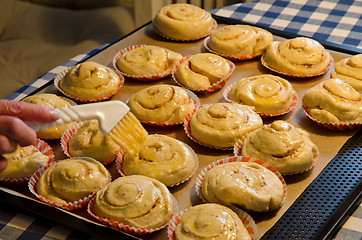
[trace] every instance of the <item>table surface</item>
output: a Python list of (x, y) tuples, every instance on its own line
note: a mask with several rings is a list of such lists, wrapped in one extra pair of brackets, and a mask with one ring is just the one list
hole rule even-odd
[[(328, 47), (343, 47), (340, 49), (357, 53), (362, 51), (362, 1), (350, 1), (346, 0), (340, 1), (333, 0), (323, 1), (294, 0), (290, 1), (259, 1), (232, 5), (218, 9), (210, 10), (216, 16), (237, 20), (273, 30), (285, 32), (287, 34), (293, 34), (311, 37), (321, 42)], [(97, 239), (87, 234), (47, 219), (35, 215), (24, 210), (13, 207), (6, 203), (1, 202), (0, 207), (0, 239)], [(55, 76), (63, 70), (71, 66), (92, 56), (113, 43), (111, 42), (83, 54), (77, 56), (50, 71), (7, 97), (7, 99), (14, 99), (19, 100), (40, 88), (51, 83)], [(360, 205), (351, 216), (335, 236), (336, 239), (362, 239), (362, 205)]]

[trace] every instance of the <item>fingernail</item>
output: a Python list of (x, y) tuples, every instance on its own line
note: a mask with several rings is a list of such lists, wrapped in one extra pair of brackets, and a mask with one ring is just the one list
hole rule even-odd
[(59, 118), (59, 113), (54, 109), (50, 109), (49, 113), (51, 114), (51, 118), (54, 120), (60, 119)]

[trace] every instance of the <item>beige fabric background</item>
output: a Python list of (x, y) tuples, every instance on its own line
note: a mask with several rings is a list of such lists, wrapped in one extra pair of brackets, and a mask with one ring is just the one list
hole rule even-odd
[(116, 6), (92, 9), (74, 10), (62, 8), (56, 8), (15, 0), (0, 0), (0, 97), (3, 98), (55, 67), (65, 62), (76, 55), (83, 53), (105, 43), (121, 37), (136, 28), (132, 10), (125, 6)]

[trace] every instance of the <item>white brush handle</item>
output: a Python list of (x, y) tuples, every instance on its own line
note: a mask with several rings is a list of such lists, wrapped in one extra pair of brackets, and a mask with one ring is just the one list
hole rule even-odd
[(106, 101), (108, 102), (89, 103), (91, 104), (76, 105), (68, 107), (58, 109), (54, 109), (59, 115), (59, 119), (52, 123), (27, 122), (28, 125), (36, 131), (47, 128), (61, 125), (77, 121), (85, 121), (94, 119), (98, 120), (100, 129), (104, 134), (108, 134), (113, 128), (130, 110), (128, 106), (124, 103), (120, 101)]

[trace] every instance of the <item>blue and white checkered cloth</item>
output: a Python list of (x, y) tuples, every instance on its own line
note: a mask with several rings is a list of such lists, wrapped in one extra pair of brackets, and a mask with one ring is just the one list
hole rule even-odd
[(301, 35), (315, 39), (325, 45), (330, 45), (339, 47), (343, 50), (351, 50), (358, 53), (362, 53), (362, 1), (344, 0), (264, 0), (237, 4), (209, 11), (216, 16), (231, 19), (258, 26), (266, 29), (277, 30), (289, 34)]

